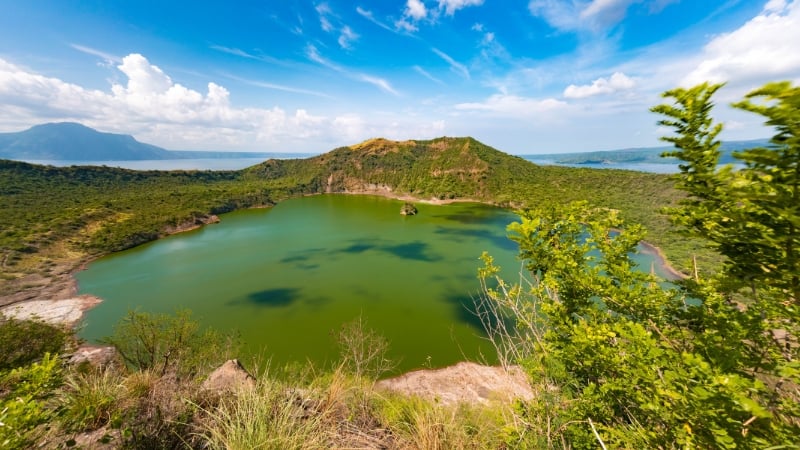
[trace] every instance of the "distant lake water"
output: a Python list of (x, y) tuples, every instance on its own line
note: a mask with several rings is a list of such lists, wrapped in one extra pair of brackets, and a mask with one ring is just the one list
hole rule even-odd
[(567, 164), (559, 163), (551, 159), (541, 159), (529, 155), (522, 158), (539, 165), (555, 165), (569, 167), (603, 169), (611, 169), (630, 170), (644, 172), (668, 174), (680, 172), (677, 164), (657, 163), (597, 163), (575, 164)]
[(81, 161), (59, 160), (25, 160), (31, 164), (50, 165), (59, 167), (76, 166), (102, 166), (123, 168), (137, 170), (237, 170), (252, 166), (265, 161), (265, 158), (205, 158), (201, 159), (186, 159), (152, 160), (112, 161)]
[[(482, 327), (470, 310), (480, 287), (476, 276), (482, 250), (490, 251), (510, 282), (518, 279), (517, 245), (506, 237), (505, 226), (518, 218), (509, 211), (480, 204), (418, 205), (419, 214), (410, 218), (399, 215), (402, 202), (379, 197), (347, 195), (321, 195), (287, 200), (272, 208), (240, 211), (222, 216), (222, 222), (100, 258), (77, 275), (80, 293), (97, 295), (105, 300), (88, 314), (80, 336), (92, 340), (111, 334), (115, 323), (131, 309), (153, 312), (172, 312), (177, 308), (190, 308), (203, 323), (224, 330), (239, 330), (246, 344), (245, 355), (263, 352), (275, 363), (310, 360), (320, 364), (335, 361), (337, 352), (332, 334), (345, 323), (362, 316), (367, 325), (390, 340), (392, 358), (399, 361), (398, 370), (446, 366), (466, 359), (495, 361), (494, 349), (484, 340)], [(652, 256), (638, 255), (640, 266), (649, 271)]]

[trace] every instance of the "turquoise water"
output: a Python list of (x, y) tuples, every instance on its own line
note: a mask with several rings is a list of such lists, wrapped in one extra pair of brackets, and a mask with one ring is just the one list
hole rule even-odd
[[(482, 336), (482, 327), (469, 310), (480, 287), (476, 276), (481, 251), (488, 250), (505, 270), (506, 279), (515, 280), (520, 268), (516, 244), (506, 238), (505, 226), (517, 218), (509, 211), (478, 204), (456, 204), (441, 206), (418, 204), (419, 215), (407, 217), (398, 214), (403, 202), (371, 196), (322, 195), (288, 200), (270, 209), (240, 211), (222, 216), (221, 223), (173, 236), (99, 259), (77, 275), (80, 293), (97, 295), (105, 301), (87, 314), (82, 337), (92, 340), (111, 334), (114, 324), (131, 309), (153, 312), (173, 312), (177, 308), (189, 308), (200, 321), (221, 330), (238, 330), (246, 344), (245, 354), (265, 353), (276, 363), (311, 360), (321, 365), (336, 360), (337, 352), (332, 334), (347, 322), (362, 316), (367, 325), (390, 340), (390, 357), (399, 362), (398, 370), (446, 366), (465, 359), (493, 361), (492, 349)], [(651, 258), (644, 255), (640, 264), (649, 270)]]

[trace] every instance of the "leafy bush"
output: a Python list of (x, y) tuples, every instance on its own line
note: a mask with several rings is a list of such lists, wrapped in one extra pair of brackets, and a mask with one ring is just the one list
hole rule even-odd
[(48, 401), (56, 387), (60, 384), (62, 373), (58, 357), (45, 352), (40, 361), (23, 367), (19, 367), (5, 373), (0, 372), (0, 448), (25, 448), (31, 446), (44, 431), (43, 427), (55, 416), (54, 410), (48, 406)]
[[(800, 169), (799, 89), (787, 83), (775, 83), (749, 94), (747, 99), (764, 98), (770, 103), (759, 107), (747, 101), (734, 105), (766, 116), (778, 130), (771, 149), (752, 149), (736, 155), (746, 166), (736, 173), (729, 167), (717, 168), (719, 153), (715, 137), (722, 128), (710, 119), (711, 97), (720, 86), (703, 85), (664, 93), (676, 103), (653, 108), (668, 117), (659, 123), (676, 128), (678, 136), (666, 138), (679, 149), (671, 154), (684, 162), (678, 184), (690, 196), (670, 214), (689, 236), (705, 238), (728, 259), (723, 270), (712, 278), (697, 277), (678, 283), (679, 289), (662, 287), (654, 276), (634, 271), (630, 255), (644, 235), (641, 227), (623, 227), (614, 211), (587, 208), (587, 204), (544, 206), (522, 213), (520, 222), (509, 225), (510, 237), (517, 242), (528, 273), (518, 286), (496, 279), (498, 271), (488, 255), (480, 272), (487, 293), (478, 310), (502, 355), (527, 367), (541, 392), (550, 392), (545, 401), (526, 409), (539, 419), (525, 421), (514, 432), (541, 446), (544, 432), (548, 448), (565, 444), (576, 449), (608, 444), (615, 448), (791, 448), (800, 434), (800, 365), (800, 321), (798, 268)], [(516, 326), (505, 326), (509, 318)]]
[(57, 353), (61, 351), (69, 339), (70, 331), (38, 320), (20, 320), (13, 318), (5, 317), (0, 314), (0, 371), (7, 370), (27, 365), (42, 358), (47, 353)]
[(235, 335), (224, 335), (213, 329), (202, 329), (199, 323), (191, 319), (191, 311), (182, 310), (173, 315), (163, 314), (154, 314), (132, 311), (117, 324), (113, 335), (103, 339), (103, 342), (114, 346), (127, 365), (134, 370), (143, 371), (152, 370), (160, 376), (169, 374), (192, 379), (217, 367), (232, 356), (238, 348), (239, 342)]

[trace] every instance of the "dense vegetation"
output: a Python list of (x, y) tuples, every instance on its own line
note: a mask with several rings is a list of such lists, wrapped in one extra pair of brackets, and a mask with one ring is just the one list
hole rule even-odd
[(681, 282), (678, 289), (663, 289), (650, 276), (632, 271), (629, 253), (643, 235), (640, 227), (631, 225), (615, 236), (610, 230), (621, 226), (617, 214), (580, 204), (539, 208), (527, 212), (509, 228), (529, 271), (521, 284), (493, 283), (498, 271), (487, 254), (482, 272), (487, 294), (480, 313), (505, 359), (525, 366), (544, 397), (521, 408), (530, 420), (519, 431), (533, 447), (597, 448), (598, 444), (618, 448), (798, 448), (800, 432), (800, 329), (798, 221), (800, 217), (800, 88), (776, 82), (753, 92), (734, 106), (763, 115), (777, 131), (768, 148), (751, 149), (736, 154), (745, 169), (718, 168), (719, 144), (716, 137), (723, 127), (711, 119), (711, 97), (720, 86), (704, 84), (690, 89), (675, 89), (664, 94), (675, 103), (656, 106), (653, 110), (665, 117), (659, 123), (674, 129), (676, 135), (664, 138), (676, 147), (671, 154), (682, 161), (678, 187), (690, 195), (670, 215), (685, 234), (706, 239), (727, 258), (724, 268), (712, 277), (697, 277)]

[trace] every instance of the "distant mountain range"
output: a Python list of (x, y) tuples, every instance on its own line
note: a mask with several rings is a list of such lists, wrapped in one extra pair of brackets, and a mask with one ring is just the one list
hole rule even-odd
[[(127, 161), (152, 160), (209, 159), (256, 158), (266, 159), (275, 158), (295, 158), (313, 156), (308, 154), (257, 152), (191, 151), (175, 151), (140, 142), (128, 135), (101, 132), (77, 123), (64, 122), (36, 125), (25, 131), (0, 134), (0, 159), (25, 160), (84, 161)], [(678, 164), (675, 158), (662, 158), (660, 154), (673, 148), (668, 146), (659, 147), (553, 154), (521, 155), (525, 159), (536, 161), (546, 160), (558, 164), (571, 165), (626, 164)], [(733, 151), (768, 145), (768, 139), (723, 142), (720, 164), (737, 163), (731, 155)]]
[(139, 142), (130, 135), (126, 135), (101, 132), (77, 123), (64, 122), (36, 125), (25, 131), (8, 133), (0, 133), (0, 159), (25, 160), (109, 161), (162, 160), (212, 158), (258, 158), (267, 159), (282, 154), (259, 152), (188, 151), (172, 151), (156, 146)]
[[(665, 152), (675, 150), (671, 145), (662, 147), (632, 148), (616, 150), (552, 154), (523, 155), (523, 158), (534, 161), (539, 160), (547, 160), (557, 164), (575, 165), (620, 164), (667, 164), (676, 165), (679, 161), (675, 158), (667, 158), (659, 156)], [(765, 147), (769, 145), (769, 139), (755, 139), (757, 140), (734, 141), (722, 142), (720, 147), (721, 153), (720, 164), (738, 163), (739, 161), (732, 156), (732, 152), (758, 147)]]

